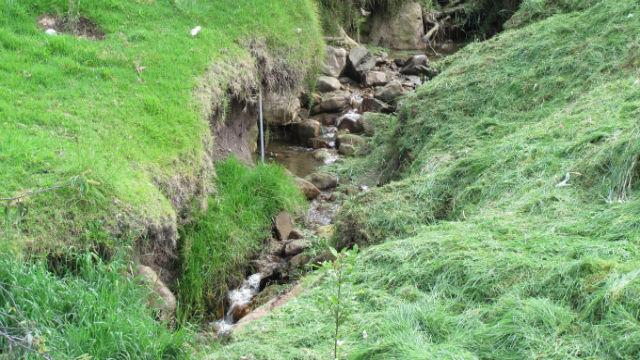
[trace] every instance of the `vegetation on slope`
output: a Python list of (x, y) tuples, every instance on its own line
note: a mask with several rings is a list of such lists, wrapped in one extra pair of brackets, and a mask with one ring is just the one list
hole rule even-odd
[[(303, 74), (315, 66), (322, 43), (315, 6), (311, 0), (256, 1), (131, 1), (109, 2), (94, 0), (71, 2), (63, 0), (33, 0), (29, 1), (4, 1), (0, 6), (0, 117), (0, 197), (6, 198), (61, 185), (60, 189), (22, 198), (18, 201), (1, 203), (4, 223), (0, 235), (4, 239), (10, 238), (21, 248), (26, 241), (40, 248), (65, 243), (93, 242), (93, 229), (106, 229), (111, 232), (127, 231), (136, 237), (145, 223), (158, 224), (176, 217), (172, 202), (173, 186), (177, 178), (190, 185), (206, 178), (205, 144), (209, 136), (209, 120), (203, 115), (212, 102), (223, 102), (227, 85), (250, 75), (252, 59), (246, 42), (254, 38), (265, 42), (271, 56)], [(38, 17), (45, 14), (64, 16), (73, 2), (76, 12), (94, 21), (106, 34), (104, 40), (93, 41), (66, 34), (48, 36), (37, 24)], [(201, 84), (207, 90), (216, 89), (220, 98), (213, 99), (195, 91)], [(192, 38), (189, 31), (197, 25), (203, 28), (198, 36)], [(214, 73), (203, 77), (209, 69)], [(132, 229), (124, 230), (123, 223)]]
[[(441, 75), (404, 100), (395, 129), (389, 132), (383, 151), (373, 151), (366, 164), (386, 174), (385, 185), (351, 201), (342, 213), (340, 230), (346, 243), (386, 243), (363, 250), (353, 276), (351, 293), (358, 305), (343, 330), (342, 355), (354, 359), (386, 358), (409, 359), (530, 359), (637, 358), (640, 354), (640, 311), (638, 307), (640, 256), (637, 249), (640, 237), (638, 180), (640, 93), (640, 5), (635, 1), (602, 1), (539, 16), (547, 19), (506, 32), (487, 42), (472, 44), (446, 62)], [(306, 294), (237, 336), (236, 341), (224, 349), (229, 358), (242, 355), (268, 359), (277, 358), (279, 350), (289, 358), (322, 359), (331, 354), (332, 321), (319, 300), (333, 287), (320, 276)], [(530, 11), (539, 1), (525, 1), (520, 11)]]
[(201, 320), (208, 316), (223, 317), (222, 302), (230, 287), (237, 286), (244, 280), (246, 265), (252, 257), (257, 257), (265, 240), (270, 238), (273, 218), (279, 212), (285, 210), (294, 212), (300, 208), (304, 200), (292, 179), (280, 167), (273, 165), (259, 165), (254, 169), (250, 169), (236, 160), (232, 159), (217, 165), (217, 194), (211, 198), (207, 212), (182, 229), (183, 242), (181, 252), (181, 264), (183, 268), (179, 287), (181, 320)]

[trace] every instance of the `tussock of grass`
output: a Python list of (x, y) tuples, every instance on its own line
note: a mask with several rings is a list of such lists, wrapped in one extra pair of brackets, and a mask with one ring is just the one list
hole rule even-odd
[[(346, 326), (343, 350), (352, 359), (634, 359), (640, 357), (640, 309), (638, 305), (640, 254), (637, 247), (640, 234), (637, 170), (639, 89), (638, 35), (640, 6), (635, 0), (591, 2), (590, 6), (571, 7), (543, 20), (504, 33), (489, 41), (471, 45), (447, 61), (441, 75), (404, 100), (395, 129), (385, 142), (386, 155), (373, 152), (372, 162), (355, 165), (356, 172), (369, 166), (387, 171), (386, 184), (348, 203), (341, 215), (340, 233), (347, 235), (341, 240), (381, 244), (369, 248), (360, 255), (353, 286), (359, 306)], [(316, 301), (332, 286), (321, 281), (301, 298), (240, 334), (226, 350), (233, 354), (275, 359), (275, 349), (285, 349), (290, 358), (320, 359), (330, 354), (331, 321)], [(528, 11), (535, 2), (528, 1), (521, 11)]]
[(280, 211), (297, 211), (303, 203), (302, 196), (290, 177), (280, 167), (273, 165), (259, 165), (253, 170), (233, 158), (216, 166), (217, 180), (217, 195), (211, 198), (209, 210), (182, 230), (183, 242), (181, 252), (183, 270), (179, 281), (180, 307), (180, 317), (184, 320), (202, 319), (207, 315), (221, 316), (223, 301), (230, 287), (237, 286), (244, 278), (248, 260), (259, 253), (264, 240), (268, 239), (271, 234), (272, 218)]
[(123, 358), (138, 359), (169, 359), (190, 358), (186, 344), (187, 330), (171, 333), (165, 325), (156, 322), (154, 315), (145, 302), (149, 294), (137, 281), (126, 276), (127, 264), (118, 260), (108, 264), (101, 263), (98, 257), (88, 254), (79, 258), (75, 274), (59, 277), (49, 272), (44, 262), (28, 263), (9, 258), (6, 254), (0, 259), (0, 330), (21, 342), (11, 344), (14, 352), (10, 352), (6, 336), (0, 336), (0, 347), (4, 356), (19, 358), (37, 358), (68, 359), (84, 358), (107, 359)]

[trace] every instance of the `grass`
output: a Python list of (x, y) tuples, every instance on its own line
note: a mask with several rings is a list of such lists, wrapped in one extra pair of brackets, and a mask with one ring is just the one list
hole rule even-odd
[[(127, 262), (116, 260), (108, 264), (104, 263), (95, 255), (88, 253), (78, 256), (74, 273), (56, 275), (49, 271), (46, 262), (27, 263), (9, 256), (5, 253), (0, 260), (0, 347), (7, 358), (93, 359), (187, 359), (192, 351), (187, 342), (191, 335), (188, 329), (174, 332), (156, 321), (154, 312), (148, 308), (146, 301), (150, 295), (137, 281), (127, 276)], [(17, 341), (12, 344), (13, 351), (9, 351), (8, 335)]]
[(210, 201), (210, 206), (206, 213), (182, 229), (183, 244), (181, 251), (182, 274), (179, 281), (180, 307), (180, 316), (182, 321), (202, 320), (212, 316), (222, 317), (225, 297), (230, 287), (238, 286), (244, 279), (248, 261), (260, 253), (263, 243), (271, 237), (272, 218), (283, 210), (294, 212), (300, 209), (304, 201), (302, 196), (290, 177), (278, 165), (259, 165), (253, 170), (234, 159), (216, 165), (218, 193)]
[[(171, 185), (178, 178), (189, 184), (207, 178), (206, 143), (210, 140), (207, 107), (225, 100), (227, 86), (252, 75), (251, 56), (245, 44), (248, 39), (256, 38), (265, 41), (272, 57), (303, 74), (313, 70), (322, 41), (314, 2), (307, 0), (290, 0), (273, 2), (224, 0), (213, 3), (175, 0), (110, 2), (85, 0), (76, 3), (79, 13), (95, 21), (106, 34), (104, 41), (92, 41), (68, 35), (48, 36), (35, 24), (41, 14), (67, 14), (67, 2), (62, 0), (2, 1), (0, 27), (0, 99), (0, 197), (12, 197), (26, 192), (66, 183), (71, 179), (81, 179), (82, 186), (69, 186), (21, 199), (20, 204), (2, 202), (11, 217), (6, 216), (0, 237), (12, 240), (20, 249), (26, 244), (39, 249), (72, 243), (91, 242), (91, 228), (99, 227), (116, 234), (126, 222), (134, 236), (141, 233), (140, 224), (160, 222), (176, 218)], [(203, 31), (193, 39), (188, 32), (198, 24)]]
[[(634, 359), (640, 357), (640, 310), (636, 301), (640, 287), (638, 279), (640, 226), (638, 220), (638, 118), (640, 106), (640, 40), (634, 30), (640, 27), (639, 6), (636, 1), (593, 1), (587, 6), (567, 7), (536, 18), (483, 43), (472, 44), (442, 64), (442, 74), (403, 100), (397, 120), (390, 121), (393, 130), (384, 130), (373, 142), (384, 145), (352, 168), (354, 178), (382, 174), (379, 187), (347, 203), (340, 216), (341, 241), (371, 245), (359, 255), (352, 283), (357, 308), (343, 328), (342, 352), (347, 359)], [(321, 307), (321, 300), (332, 288), (321, 272), (308, 278), (307, 293), (236, 335), (233, 342), (214, 353), (214, 358), (321, 359), (331, 356), (331, 316)], [(520, 11), (528, 11), (541, 3), (531, 0), (523, 4)], [(560, 186), (569, 174), (568, 186)]]

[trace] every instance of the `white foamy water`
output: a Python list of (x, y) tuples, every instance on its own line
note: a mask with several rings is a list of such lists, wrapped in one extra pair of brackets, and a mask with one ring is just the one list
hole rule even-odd
[(260, 290), (260, 283), (263, 277), (262, 273), (257, 273), (248, 277), (239, 288), (232, 290), (228, 293), (229, 307), (223, 319), (218, 320), (214, 325), (217, 331), (219, 336), (223, 336), (228, 335), (233, 328), (234, 323), (233, 314), (235, 309), (240, 306), (244, 306), (250, 303)]

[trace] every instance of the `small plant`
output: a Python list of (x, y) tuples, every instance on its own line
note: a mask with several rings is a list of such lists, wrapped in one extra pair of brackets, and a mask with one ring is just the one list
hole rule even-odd
[(80, 0), (67, 0), (67, 14), (66, 19), (67, 25), (69, 29), (75, 32), (78, 28), (80, 20), (80, 13), (79, 8), (80, 4)]
[(353, 250), (347, 250), (339, 253), (335, 248), (329, 248), (335, 259), (333, 262), (325, 262), (322, 267), (328, 276), (330, 285), (334, 291), (329, 293), (326, 297), (322, 299), (324, 305), (330, 309), (334, 324), (334, 335), (333, 333), (334, 347), (333, 358), (338, 360), (338, 353), (340, 328), (351, 312), (353, 306), (353, 302), (350, 296), (351, 291), (350, 284), (355, 264), (358, 249), (356, 244)]

